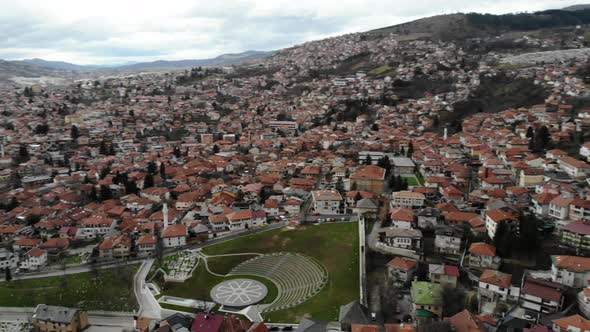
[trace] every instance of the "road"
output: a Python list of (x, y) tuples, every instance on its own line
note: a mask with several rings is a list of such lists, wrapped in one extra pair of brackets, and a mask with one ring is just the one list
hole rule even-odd
[[(177, 252), (192, 249), (204, 248), (209, 246), (247, 236), (284, 227), (287, 225), (287, 222), (277, 222), (269, 225), (230, 235), (223, 237), (212, 239), (202, 243), (177, 248), (166, 252), (166, 255), (171, 255)], [(13, 280), (22, 280), (39, 278), (75, 274), (87, 272), (91, 271), (94, 268), (88, 264), (73, 266), (62, 269), (56, 268), (33, 273), (13, 275)], [(97, 265), (96, 266), (97, 269), (104, 269), (117, 267), (134, 264), (141, 264), (145, 259), (134, 259)], [(4, 280), (4, 274), (0, 274), (0, 280)]]
[(144, 317), (155, 318), (161, 318), (161, 309), (159, 305), (154, 297), (151, 293), (149, 289), (145, 285), (145, 280), (154, 262), (153, 258), (144, 261), (136, 273), (134, 277), (134, 293), (136, 298), (139, 305), (139, 315)]
[[(89, 312), (89, 322), (91, 325), (112, 327), (115, 332), (117, 327), (121, 328), (121, 329), (133, 327), (133, 314), (115, 313), (107, 313)], [(0, 307), (0, 321), (5, 322), (32, 322), (32, 318), (35, 308), (14, 308)]]

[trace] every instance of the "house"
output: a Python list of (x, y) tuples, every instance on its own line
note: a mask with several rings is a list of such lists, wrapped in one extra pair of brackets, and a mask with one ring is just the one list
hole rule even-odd
[(39, 304), (35, 309), (32, 319), (33, 325), (39, 330), (45, 332), (78, 332), (86, 329), (89, 325), (87, 312), (83, 310), (49, 305)]
[(43, 267), (47, 264), (47, 251), (44, 250), (37, 247), (31, 249), (24, 254), (20, 263), (20, 269), (30, 271), (37, 271)]
[(339, 192), (332, 190), (320, 190), (318, 191), (312, 191), (312, 201), (313, 211), (322, 215), (333, 215), (342, 214), (343, 206), (343, 199)]
[(403, 249), (416, 251), (421, 250), (423, 236), (421, 230), (412, 229), (392, 228), (388, 228), (379, 232), (380, 240), (381, 242), (390, 247)]
[(295, 198), (290, 198), (283, 203), (283, 207), (286, 213), (290, 215), (297, 215), (300, 213), (301, 203), (302, 205), (302, 200)]
[(566, 256), (552, 255), (551, 258), (552, 263), (551, 272), (551, 277), (552, 281), (563, 285), (575, 288), (581, 288), (589, 285), (590, 277), (590, 258), (577, 256)]
[(412, 281), (411, 292), (413, 307), (413, 311), (417, 317), (431, 317), (435, 316), (442, 317), (442, 293), (443, 289), (441, 285), (439, 284), (421, 281)]
[(42, 243), (41, 239), (36, 239), (26, 238), (24, 237), (14, 241), (13, 245), (13, 249), (17, 251), (27, 251), (35, 247), (37, 247)]
[[(171, 332), (187, 332), (192, 326), (193, 320), (190, 316), (180, 313), (176, 313), (171, 315), (160, 321), (160, 329), (164, 328), (164, 331)], [(156, 330), (159, 332), (161, 330)]]
[(117, 258), (115, 259), (128, 258), (131, 252), (132, 240), (128, 235), (124, 233), (113, 237), (105, 237), (99, 246), (99, 257), (103, 259), (110, 259)]
[(483, 324), (478, 317), (472, 314), (466, 309), (450, 317), (445, 317), (444, 321), (449, 323), (452, 327), (454, 332), (482, 332), (486, 331)]
[(439, 210), (434, 208), (424, 208), (417, 213), (417, 222), (418, 228), (423, 229), (432, 229), (436, 227), (439, 223), (440, 217), (441, 219), (441, 214)]
[(372, 165), (368, 165), (362, 167), (358, 169), (349, 177), (350, 183), (350, 188), (356, 188), (353, 190), (362, 190), (371, 192), (375, 194), (382, 194), (384, 189), (384, 182), (385, 178), (386, 170), (378, 166)]
[(340, 306), (338, 323), (340, 323), (340, 331), (344, 331), (351, 332), (353, 328), (353, 325), (360, 324), (367, 324), (371, 321), (370, 318), (370, 314), (369, 310), (366, 306), (361, 304), (358, 300)]
[(186, 225), (182, 224), (172, 224), (164, 229), (162, 233), (162, 237), (163, 243), (164, 248), (169, 248), (182, 246), (186, 245), (186, 240), (188, 236), (188, 229)]
[(415, 214), (413, 210), (408, 208), (394, 208), (390, 210), (390, 215), (392, 223), (392, 227), (406, 229), (410, 229), (415, 228), (416, 224), (416, 218)]
[(89, 240), (88, 239), (100, 238), (112, 231), (116, 227), (116, 222), (114, 219), (101, 217), (90, 217), (84, 219), (79, 223), (78, 228), (78, 232), (76, 235), (77, 238)]
[(455, 288), (457, 285), (457, 281), (459, 277), (459, 270), (457, 266), (450, 265), (442, 263), (444, 264), (429, 264), (429, 270), (428, 275), (431, 282), (439, 284), (444, 287), (450, 287)]
[(198, 312), (191, 326), (190, 331), (193, 332), (219, 332), (224, 321), (225, 317), (222, 315), (215, 314), (202, 312)]
[(518, 229), (519, 223), (517, 218), (501, 209), (495, 209), (486, 211), (485, 216), (485, 224), (488, 235), (491, 239), (494, 239), (497, 229), (499, 223), (503, 223), (506, 224), (509, 231), (517, 231)]
[(552, 332), (583, 332), (590, 331), (590, 321), (581, 316), (577, 314), (575, 315), (569, 316), (553, 320), (552, 321)]
[(12, 252), (5, 248), (0, 248), (0, 271), (2, 271), (8, 268), (10, 269), (14, 269), (18, 266), (19, 258), (17, 254)]
[(227, 214), (226, 216), (228, 220), (230, 230), (235, 231), (247, 229), (262, 226), (267, 220), (265, 211), (259, 210), (245, 209), (247, 210), (240, 210)]
[(478, 295), (480, 302), (480, 307), (484, 302), (497, 303), (498, 301), (505, 302), (507, 301), (510, 294), (511, 287), (512, 275), (489, 269), (485, 269), (482, 273), (479, 279), (478, 290)]
[(70, 244), (70, 240), (67, 238), (51, 238), (41, 244), (40, 247), (41, 248), (46, 250), (50, 253), (57, 253), (65, 250), (68, 249), (68, 248)]
[(590, 220), (590, 200), (587, 200), (578, 198), (574, 198), (570, 204), (569, 209), (569, 216), (571, 220)]
[(586, 157), (587, 161), (589, 161), (590, 163), (590, 142), (586, 143), (580, 147), (579, 153), (581, 156)]
[(559, 167), (566, 173), (570, 176), (574, 178), (583, 178), (590, 175), (590, 165), (584, 162), (568, 156), (566, 156), (558, 160)]
[(392, 193), (392, 199), (390, 202), (390, 207), (395, 208), (395, 207), (416, 208), (420, 208), (424, 206), (425, 199), (425, 195), (421, 193), (408, 191), (400, 191)]
[(560, 284), (553, 282), (526, 276), (520, 294), (521, 306), (526, 309), (531, 310), (543, 315), (555, 313), (561, 311), (564, 300), (564, 289)]
[(149, 257), (153, 256), (156, 252), (158, 242), (158, 238), (154, 235), (150, 234), (144, 234), (139, 237), (136, 242), (137, 248), (137, 253), (139, 257)]
[(416, 271), (417, 267), (417, 261), (413, 259), (398, 256), (393, 259), (387, 263), (388, 277), (393, 283), (400, 283), (404, 284), (411, 281)]
[(471, 267), (480, 268), (493, 269), (497, 269), (500, 264), (500, 257), (496, 256), (496, 247), (492, 245), (481, 242), (476, 243), (472, 243), (468, 250), (468, 255), (466, 258), (466, 264)]
[(279, 202), (275, 199), (267, 199), (264, 204), (264, 212), (269, 216), (274, 217), (279, 215)]
[(546, 193), (539, 193), (541, 194), (533, 195), (531, 201), (532, 205), (532, 209), (536, 215), (543, 217), (547, 217), (549, 213), (551, 201), (557, 196), (556, 194)]
[(549, 216), (555, 219), (562, 221), (568, 219), (569, 215), (570, 204), (571, 204), (574, 198), (561, 196), (557, 196), (549, 203)]
[(409, 158), (405, 157), (396, 157), (392, 158), (391, 163), (394, 168), (394, 175), (405, 175), (412, 174), (413, 176), (415, 169), (415, 165), (413, 161)]
[(579, 220), (570, 223), (564, 226), (559, 229), (559, 243), (560, 247), (569, 248), (567, 249), (575, 250), (576, 253), (586, 252), (590, 252), (590, 220)]
[(355, 205), (352, 210), (352, 213), (359, 215), (369, 216), (373, 217), (377, 214), (379, 207), (379, 203), (376, 201), (371, 199), (365, 198), (362, 199), (358, 201), (357, 201)]
[(445, 226), (435, 229), (435, 250), (441, 254), (445, 255), (445, 257), (449, 258), (447, 255), (458, 257), (462, 254), (462, 246), (464, 234), (463, 233), (463, 229), (459, 227)]

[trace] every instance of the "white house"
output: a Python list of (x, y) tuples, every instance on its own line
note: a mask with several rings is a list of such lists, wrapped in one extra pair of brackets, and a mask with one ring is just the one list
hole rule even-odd
[(500, 223), (507, 223), (509, 230), (514, 230), (518, 229), (518, 220), (511, 215), (500, 209), (495, 209), (486, 211), (485, 218), (485, 225), (488, 235), (492, 239), (494, 239), (499, 222)]
[(78, 238), (86, 239), (90, 239), (102, 237), (107, 234), (112, 230), (113, 230), (116, 224), (115, 220), (110, 218), (96, 217), (90, 217), (82, 220), (79, 224), (76, 236)]
[(569, 215), (569, 211), (570, 205), (574, 198), (565, 197), (561, 196), (557, 196), (550, 202), (549, 207), (549, 216), (555, 219), (562, 221), (568, 219)]
[(318, 191), (312, 191), (312, 198), (313, 210), (317, 213), (324, 215), (333, 215), (342, 214), (342, 207), (343, 199), (339, 192), (332, 190), (322, 190)]
[(16, 268), (18, 265), (19, 259), (17, 254), (10, 251), (4, 248), (0, 248), (0, 271), (1, 271), (7, 268), (12, 269)]
[(582, 156), (586, 157), (589, 162), (590, 162), (590, 142), (588, 143), (586, 143), (580, 148), (579, 153)]
[(558, 163), (560, 168), (569, 175), (575, 178), (581, 178), (586, 176), (590, 174), (590, 165), (584, 162), (571, 157), (564, 157), (560, 159), (559, 158)]
[(483, 271), (480, 277), (478, 287), (478, 294), (480, 299), (480, 303), (485, 302), (497, 303), (499, 301), (507, 301), (510, 294), (512, 275), (489, 269)]
[(24, 254), (22, 259), (20, 263), (20, 269), (31, 271), (36, 271), (42, 268), (47, 264), (47, 253), (45, 250), (35, 247)]
[(137, 239), (136, 243), (139, 257), (149, 257), (154, 255), (157, 247), (158, 239), (155, 235), (149, 234), (144, 234)]
[(392, 199), (390, 202), (390, 207), (395, 208), (395, 207), (418, 208), (424, 206), (425, 199), (425, 195), (421, 193), (408, 191), (401, 191), (392, 193)]
[(177, 247), (186, 245), (186, 240), (188, 236), (188, 229), (186, 225), (182, 224), (174, 224), (164, 228), (162, 233), (163, 245), (166, 248)]
[(267, 220), (265, 211), (260, 210), (245, 209), (247, 210), (240, 210), (227, 214), (226, 217), (229, 223), (229, 229), (232, 231), (237, 231), (247, 229), (254, 227), (262, 226)]
[(458, 227), (442, 227), (435, 230), (435, 250), (438, 252), (443, 254), (460, 255), (462, 251), (463, 233), (462, 229)]
[(552, 261), (551, 274), (552, 281), (569, 287), (580, 288), (588, 286), (590, 279), (590, 258), (575, 256), (562, 256), (554, 255), (550, 257)]
[(392, 226), (396, 228), (409, 229), (416, 228), (416, 218), (415, 214), (413, 210), (408, 208), (393, 208), (390, 213), (391, 220), (392, 222)]

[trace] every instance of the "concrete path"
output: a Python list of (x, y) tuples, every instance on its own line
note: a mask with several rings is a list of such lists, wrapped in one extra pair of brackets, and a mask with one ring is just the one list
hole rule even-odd
[(145, 283), (145, 280), (154, 262), (153, 258), (148, 260), (144, 261), (136, 273), (134, 279), (134, 293), (139, 305), (139, 315), (146, 317), (161, 319), (161, 308), (157, 301)]

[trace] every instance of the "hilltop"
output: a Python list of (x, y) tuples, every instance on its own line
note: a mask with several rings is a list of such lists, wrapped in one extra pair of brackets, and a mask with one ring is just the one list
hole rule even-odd
[(374, 33), (394, 33), (402, 35), (413, 35), (417, 37), (428, 37), (445, 40), (459, 40), (470, 38), (494, 36), (503, 33), (515, 31), (529, 31), (541, 29), (548, 29), (590, 24), (590, 8), (585, 8), (586, 4), (561, 10), (549, 10), (532, 13), (523, 13), (498, 15), (474, 13), (465, 13), (434, 16), (370, 31)]

